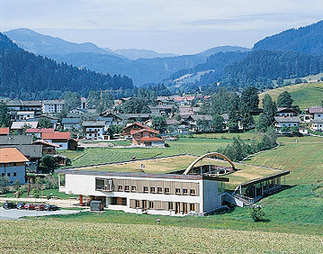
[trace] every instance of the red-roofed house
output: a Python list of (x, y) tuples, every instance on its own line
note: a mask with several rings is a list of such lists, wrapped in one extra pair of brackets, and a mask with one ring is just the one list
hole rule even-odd
[(5, 136), (9, 135), (10, 130), (9, 127), (4, 127), (6, 128), (0, 128), (0, 136)]
[(42, 135), (42, 139), (46, 141), (54, 144), (59, 146), (60, 147), (56, 149), (65, 149), (76, 150), (77, 148), (77, 140), (73, 139), (71, 139), (71, 133), (69, 132), (54, 132), (50, 133), (43, 133)]
[(164, 147), (164, 141), (156, 136), (159, 132), (153, 129), (139, 123), (134, 123), (129, 125), (123, 129), (123, 134), (126, 138), (127, 137), (131, 136), (133, 141), (132, 145), (135, 146), (141, 146), (160, 147)]
[(26, 168), (26, 162), (30, 161), (16, 148), (0, 148), (0, 177), (7, 177), (12, 185), (15, 181), (19, 181), (22, 184), (26, 183), (25, 182)]
[(55, 130), (52, 128), (40, 128), (42, 129), (34, 128), (31, 128), (27, 129), (25, 133), (27, 134), (25, 135), (32, 135), (36, 137), (37, 139), (41, 139), (42, 138), (42, 134), (45, 133), (53, 133)]

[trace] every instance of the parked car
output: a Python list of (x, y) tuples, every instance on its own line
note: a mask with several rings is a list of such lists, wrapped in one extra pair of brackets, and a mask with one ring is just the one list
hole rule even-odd
[(45, 208), (46, 211), (54, 211), (59, 210), (59, 207), (55, 205), (46, 205)]
[(20, 209), (24, 209), (25, 203), (18, 203), (17, 205), (17, 209), (22, 210)]
[(43, 204), (38, 204), (35, 206), (35, 210), (42, 211), (44, 211), (45, 207), (45, 205)]
[(18, 206), (14, 203), (5, 202), (3, 205), (3, 208), (7, 210), (16, 208)]
[(35, 204), (28, 203), (24, 205), (24, 209), (29, 210), (35, 210)]

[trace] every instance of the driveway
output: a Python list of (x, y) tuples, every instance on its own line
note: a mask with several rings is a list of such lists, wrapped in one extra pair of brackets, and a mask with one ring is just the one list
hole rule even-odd
[(45, 211), (25, 210), (21, 210), (13, 209), (7, 210), (1, 207), (0, 210), (0, 220), (9, 219), (14, 219), (14, 220), (18, 219), (22, 217), (29, 217), (40, 216), (57, 215), (61, 215), (74, 214), (80, 212), (79, 210), (67, 210), (49, 211)]

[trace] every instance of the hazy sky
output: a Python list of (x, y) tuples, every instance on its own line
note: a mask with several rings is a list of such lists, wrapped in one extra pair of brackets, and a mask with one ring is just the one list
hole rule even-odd
[(182, 54), (198, 52), (215, 46), (226, 45), (236, 45), (251, 47), (258, 40), (264, 37), (289, 28), (307, 25), (323, 19), (323, 0), (317, 0), (113, 0), (0, 0), (0, 31), (4, 31), (24, 27), (46, 34), (59, 37), (74, 42), (83, 42), (90, 41), (101, 47), (107, 47), (112, 49), (125, 48), (151, 49), (161, 52), (169, 52)]

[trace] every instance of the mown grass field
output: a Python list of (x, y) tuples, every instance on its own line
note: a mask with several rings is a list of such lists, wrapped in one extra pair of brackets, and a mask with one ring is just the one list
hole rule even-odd
[(262, 107), (262, 100), (265, 94), (268, 94), (276, 101), (280, 93), (286, 91), (290, 93), (294, 101), (293, 105), (298, 105), (301, 109), (305, 109), (312, 106), (321, 105), (323, 96), (323, 83), (306, 83), (302, 84), (292, 85), (270, 90), (260, 94), (259, 96), (260, 100), (260, 107)]
[[(102, 224), (72, 222), (30, 221), (8, 221), (0, 227), (0, 233), (2, 237), (0, 244), (0, 251), (3, 253), (238, 253), (275, 253), (279, 252), (294, 253), (318, 253), (323, 251), (322, 246), (322, 237), (318, 236), (302, 236), (293, 234), (279, 233), (272, 233), (230, 230), (200, 229), (195, 228), (169, 227), (153, 225), (127, 225), (106, 223)], [(17, 228), (19, 228), (19, 234), (17, 234)]]
[(71, 158), (73, 167), (83, 166), (107, 163), (125, 161), (130, 161), (134, 156), (137, 159), (142, 159), (168, 156), (182, 154), (186, 154), (201, 155), (205, 153), (210, 152), (216, 151), (220, 148), (232, 143), (232, 139), (216, 139), (194, 138), (181, 138), (177, 141), (169, 141), (167, 142), (171, 147), (159, 148), (90, 148), (86, 148), (83, 152), (75, 151), (59, 151), (59, 153), (68, 157)]

